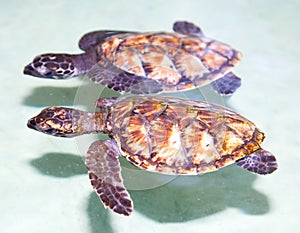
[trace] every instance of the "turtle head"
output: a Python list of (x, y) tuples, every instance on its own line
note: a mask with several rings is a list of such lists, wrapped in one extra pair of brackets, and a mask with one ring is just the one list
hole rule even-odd
[(45, 54), (35, 57), (34, 59), (31, 63), (26, 66), (25, 67), (23, 73), (29, 75), (43, 78), (56, 79), (64, 79), (71, 78), (71, 77), (79, 75), (78, 70), (76, 67), (76, 62), (75, 55), (63, 54)]
[(73, 137), (82, 134), (82, 130), (80, 122), (80, 117), (84, 112), (77, 110), (69, 108), (54, 106), (55, 107), (46, 108), (41, 111), (38, 115), (28, 120), (27, 126), (30, 128), (49, 135), (61, 137)]
[(62, 107), (56, 106), (43, 109), (38, 115), (28, 120), (27, 126), (30, 128), (49, 135), (60, 137), (72, 137), (84, 134), (104, 132), (105, 130), (105, 126), (106, 112), (87, 112), (71, 108)]

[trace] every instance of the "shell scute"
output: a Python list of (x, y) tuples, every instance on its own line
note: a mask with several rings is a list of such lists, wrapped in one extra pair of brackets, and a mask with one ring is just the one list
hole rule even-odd
[(228, 59), (230, 59), (234, 57), (235, 55), (234, 51), (229, 45), (217, 42), (214, 42), (210, 44), (210, 49), (213, 51), (218, 52), (216, 53), (220, 54)]
[(184, 35), (177, 33), (155, 33), (148, 33), (131, 34), (129, 33), (110, 37), (101, 45), (102, 49), (102, 57), (108, 59), (116, 66), (130, 73), (156, 80), (162, 85), (164, 92), (170, 92), (191, 89), (208, 84), (213, 81), (221, 77), (227, 73), (238, 63), (241, 58), (241, 54), (228, 45), (222, 43), (205, 37), (206, 36)]
[(139, 116), (128, 116), (123, 120), (121, 128), (119, 133), (121, 138), (121, 142), (122, 146), (126, 146), (127, 150), (129, 150), (132, 154), (139, 155), (144, 155), (149, 156), (150, 154), (149, 144), (147, 134), (147, 127), (146, 129), (145, 119), (144, 119)]
[(206, 53), (201, 56), (201, 60), (207, 69), (211, 72), (213, 72), (219, 70), (227, 61), (226, 57), (223, 56), (215, 53), (216, 52), (211, 51), (207, 51)]
[(189, 53), (194, 54), (199, 54), (199, 55), (203, 53), (203, 52), (207, 47), (207, 45), (208, 43), (201, 40), (197, 37), (196, 38), (190, 37), (185, 37), (187, 38), (183, 38), (181, 42), (182, 49)]
[(116, 52), (119, 45), (122, 40), (121, 39), (121, 38), (116, 37), (109, 40), (108, 40), (101, 44), (101, 47), (98, 48), (98, 52), (99, 54), (103, 53), (107, 59), (111, 60), (112, 61), (114, 60), (115, 52)]
[(130, 114), (131, 111), (134, 105), (134, 103), (132, 102), (121, 102), (117, 104), (119, 105), (114, 106), (114, 111), (112, 116), (112, 121), (115, 128), (121, 128), (121, 126), (123, 123), (123, 121), (128, 114)]
[(177, 50), (178, 49), (180, 49), (181, 43), (181, 37), (180, 37), (173, 33), (156, 33), (158, 34), (154, 34), (151, 38), (151, 44), (154, 45), (158, 46), (163, 48), (170, 53)]
[(146, 46), (143, 51), (142, 57), (141, 58), (144, 65), (144, 69), (147, 76), (148, 77), (159, 81), (166, 84), (167, 85), (176, 85), (179, 81), (181, 78), (181, 76), (176, 69), (175, 65), (171, 58), (170, 58), (166, 52), (159, 47), (151, 46)]
[(146, 101), (141, 103), (140, 104), (135, 106), (132, 110), (132, 112), (137, 114), (145, 116), (145, 118), (149, 121), (151, 120), (161, 113), (166, 107), (167, 106), (163, 103), (158, 103), (150, 101)]
[(220, 154), (216, 150), (214, 146), (214, 141), (213, 137), (209, 134), (208, 130), (201, 122), (197, 121), (193, 121), (193, 123), (186, 127), (186, 131), (185, 129), (182, 136), (182, 142), (183, 146), (186, 150), (186, 156), (191, 159), (191, 164), (194, 164), (201, 172), (212, 169), (214, 166), (214, 161), (220, 158)]
[[(115, 118), (123, 124), (115, 124), (114, 132), (123, 154), (126, 157), (136, 165), (147, 170), (170, 174), (196, 174), (214, 171), (221, 167), (228, 165), (260, 148), (259, 146), (263, 139), (263, 134), (249, 121), (237, 114), (221, 107), (204, 103), (198, 104), (194, 101), (178, 102), (159, 97), (151, 98), (135, 97), (130, 103), (126, 114), (122, 113), (123, 117)], [(127, 103), (122, 101), (114, 106), (114, 112), (115, 112)]]
[[(179, 71), (181, 75), (194, 83), (198, 83), (202, 85), (203, 85), (208, 82), (208, 81), (205, 75), (209, 73), (209, 70), (207, 69), (199, 58), (193, 55), (189, 54), (184, 54), (178, 51), (178, 52), (174, 57), (177, 70)], [(195, 81), (198, 79), (200, 81)]]
[(119, 48), (122, 49), (124, 47), (138, 47), (143, 46), (150, 43), (150, 38), (152, 37), (152, 33), (142, 33), (138, 34), (128, 34), (128, 36), (124, 37), (120, 44)]
[(115, 55), (114, 60), (114, 64), (122, 69), (140, 76), (146, 76), (145, 70), (144, 70), (142, 62), (138, 53), (134, 48), (125, 48), (123, 49), (118, 51)]

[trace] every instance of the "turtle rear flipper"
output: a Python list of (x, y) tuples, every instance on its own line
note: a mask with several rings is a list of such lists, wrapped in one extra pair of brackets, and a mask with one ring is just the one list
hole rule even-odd
[(89, 177), (92, 185), (97, 194), (105, 206), (117, 213), (122, 214), (126, 216), (130, 215), (133, 209), (132, 201), (129, 194), (125, 188), (123, 182), (121, 175), (121, 169), (120, 164), (118, 160), (119, 152), (116, 142), (113, 140), (108, 141), (97, 141), (91, 144), (88, 150), (86, 158), (86, 165), (88, 169)]
[(199, 27), (192, 23), (184, 21), (178, 21), (173, 24), (173, 28), (174, 32), (181, 33), (179, 34), (192, 35), (194, 34), (199, 35), (203, 35), (203, 33), (201, 29)]
[(136, 94), (145, 94), (158, 93), (164, 90), (163, 89), (162, 85), (156, 80), (141, 76), (135, 75), (119, 68), (113, 64), (113, 63), (106, 59), (102, 59), (95, 65), (93, 67), (87, 74), (87, 75), (93, 82), (98, 83), (116, 91), (122, 93), (126, 92)]
[(121, 34), (130, 33), (134, 33), (136, 32), (118, 31), (112, 31), (106, 30), (103, 30), (99, 31), (94, 31), (83, 35), (79, 41), (79, 48), (84, 51), (86, 51), (93, 47), (94, 47), (100, 44), (105, 41), (106, 38), (116, 35)]
[(222, 95), (230, 95), (234, 93), (241, 85), (241, 79), (235, 75), (231, 72), (230, 72), (226, 74), (222, 78), (216, 79), (218, 80), (211, 82), (212, 86), (216, 92)]
[(278, 168), (275, 156), (268, 151), (267, 151), (263, 149), (260, 149), (249, 155), (237, 161), (236, 160), (236, 164), (247, 170), (251, 172), (260, 174), (264, 175), (269, 174), (273, 172)]

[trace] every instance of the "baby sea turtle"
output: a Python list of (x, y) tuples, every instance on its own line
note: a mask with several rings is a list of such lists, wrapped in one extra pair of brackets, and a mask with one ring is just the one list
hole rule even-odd
[(133, 206), (130, 196), (123, 184), (120, 164), (117, 157), (122, 156), (135, 166), (148, 171), (172, 175), (195, 175), (215, 171), (223, 167), (234, 163), (252, 172), (260, 174), (269, 174), (277, 169), (276, 159), (271, 153), (261, 148), (260, 145), (264, 139), (264, 134), (250, 121), (229, 109), (216, 105), (198, 101), (185, 100), (176, 98), (156, 97), (144, 97), (120, 98), (116, 99), (99, 99), (96, 106), (100, 108), (100, 112), (86, 112), (75, 109), (56, 106), (44, 109), (41, 113), (28, 121), (28, 127), (50, 135), (62, 137), (71, 137), (91, 133), (105, 133), (111, 136), (111, 140), (100, 140), (92, 143), (88, 150), (85, 163), (88, 169), (91, 184), (105, 206), (119, 214), (128, 215), (132, 212)]
[(86, 74), (91, 80), (121, 93), (127, 92), (138, 94), (146, 94), (187, 90), (202, 86), (211, 83), (214, 89), (219, 93), (223, 95), (232, 94), (241, 84), (241, 80), (230, 71), (237, 65), (241, 58), (241, 53), (226, 44), (210, 38), (206, 37), (198, 27), (191, 23), (180, 21), (174, 23), (173, 28), (174, 32), (148, 32), (144, 33), (120, 31), (97, 31), (86, 34), (79, 40), (79, 46), (85, 53), (75, 55), (67, 54), (45, 54), (38, 56), (28, 65), (24, 68), (24, 73), (38, 77), (56, 79), (65, 79), (76, 76)]

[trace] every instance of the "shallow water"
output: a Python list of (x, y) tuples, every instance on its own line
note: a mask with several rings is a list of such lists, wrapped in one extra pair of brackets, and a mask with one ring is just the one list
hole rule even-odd
[[(0, 45), (1, 97), (0, 134), (1, 140), (0, 201), (1, 215), (0, 222), (1, 232), (84, 232), (99, 233), (136, 232), (218, 232), (300, 232), (299, 217), (300, 174), (298, 154), (300, 142), (299, 127), (300, 85), (299, 70), (300, 58), (299, 1), (285, 0), (245, 1), (204, 1), (200, 0), (190, 1), (105, 1), (79, 1), (55, 0), (44, 3), (34, 0), (22, 0), (0, 2)], [(28, 118), (36, 114), (46, 105), (85, 105), (92, 102), (79, 96), (85, 95), (92, 98), (91, 93), (99, 94), (100, 87), (91, 84), (82, 78), (60, 81), (36, 79), (22, 74), (23, 68), (35, 55), (46, 52), (79, 52), (77, 42), (81, 35), (88, 31), (101, 29), (136, 30), (146, 31), (170, 30), (173, 22), (179, 19), (185, 19), (200, 25), (206, 35), (223, 41), (242, 51), (244, 57), (241, 63), (234, 71), (242, 80), (242, 87), (230, 98), (224, 99), (210, 93), (210, 87), (186, 93), (187, 97), (195, 98), (200, 95), (209, 101), (225, 104), (255, 122), (267, 135), (263, 146), (275, 154), (279, 164), (279, 170), (270, 176), (253, 175), (234, 165), (208, 175), (193, 177), (181, 177), (165, 183), (164, 177), (149, 177), (165, 184), (139, 191), (131, 173), (125, 175), (125, 181), (134, 202), (135, 210), (130, 218), (122, 217), (104, 209), (91, 189), (82, 158), (87, 147), (94, 137), (86, 136), (79, 139), (61, 139), (40, 134), (25, 127)], [(111, 96), (111, 92), (105, 90), (102, 96)]]

